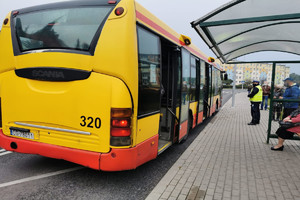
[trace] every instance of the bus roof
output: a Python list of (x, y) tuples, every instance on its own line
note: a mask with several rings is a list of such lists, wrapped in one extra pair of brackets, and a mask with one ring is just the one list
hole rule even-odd
[[(181, 35), (178, 33), (173, 29), (150, 12), (137, 2), (135, 2), (136, 6), (136, 13), (137, 21), (142, 24), (154, 31), (158, 33), (166, 38), (179, 46), (183, 46), (193, 54), (200, 58), (209, 64), (208, 60), (208, 56), (206, 55), (198, 48), (193, 44), (187, 46), (181, 41), (180, 40)], [(214, 63), (209, 63), (212, 65), (221, 70), (222, 70), (220, 66)]]
[[(16, 10), (13, 10), (12, 14), (13, 13), (16, 11), (21, 14), (24, 13), (35, 11), (43, 10), (52, 9), (58, 8), (71, 6), (73, 7), (86, 6), (105, 5), (111, 5), (108, 0), (75, 0), (73, 1), (67, 1), (61, 2), (51, 3), (35, 6), (24, 8)], [(121, 1), (122, 0), (116, 0), (116, 4)]]

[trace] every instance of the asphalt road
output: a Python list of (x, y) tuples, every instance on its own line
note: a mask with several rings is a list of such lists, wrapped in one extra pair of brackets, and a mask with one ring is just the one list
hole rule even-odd
[[(160, 155), (156, 159), (141, 166), (135, 170), (119, 172), (101, 172), (82, 167), (78, 165), (61, 160), (52, 159), (36, 155), (30, 155), (15, 153), (10, 153), (0, 149), (0, 200), (20, 199), (24, 200), (41, 199), (97, 199), (105, 200), (120, 199), (133, 199), (142, 200), (147, 196), (174, 163), (198, 135), (202, 133), (200, 132), (211, 119), (209, 119), (192, 131), (187, 140), (182, 144), (176, 144), (172, 146)], [(231, 96), (230, 90), (224, 90), (223, 101), (223, 105)]]

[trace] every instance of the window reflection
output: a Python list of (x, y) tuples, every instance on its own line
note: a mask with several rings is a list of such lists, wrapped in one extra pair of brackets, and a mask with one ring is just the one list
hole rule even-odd
[(95, 35), (99, 27), (106, 18), (112, 7), (94, 7), (92, 8), (86, 7), (84, 8), (61, 9), (55, 10), (47, 10), (28, 13), (18, 15), (14, 20), (16, 35), (19, 42), (21, 51), (50, 48), (67, 49), (74, 49), (88, 51)]
[(159, 110), (160, 98), (160, 42), (159, 37), (139, 27), (138, 26), (139, 58), (139, 97), (138, 114), (141, 115), (157, 111)]
[(189, 98), (190, 86), (190, 70), (191, 68), (190, 63), (191, 57), (190, 59), (190, 54), (187, 50), (183, 49), (182, 50), (182, 89), (181, 108), (181, 122), (183, 122), (187, 120), (188, 118), (188, 112), (190, 97)]
[(195, 96), (196, 98), (196, 61), (195, 57), (192, 57), (191, 60), (191, 78), (190, 99), (193, 103), (196, 99)]
[(205, 90), (205, 81), (206, 83), (205, 74), (205, 62), (201, 60), (200, 65), (200, 91), (199, 100), (200, 98), (199, 103), (199, 112), (202, 111), (203, 111), (204, 103), (203, 98), (204, 100), (204, 95), (206, 91)]

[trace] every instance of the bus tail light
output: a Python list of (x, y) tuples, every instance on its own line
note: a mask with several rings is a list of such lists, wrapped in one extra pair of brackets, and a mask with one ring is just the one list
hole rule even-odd
[(127, 108), (124, 109), (120, 108), (112, 108), (111, 113), (112, 118), (130, 118), (132, 114), (132, 110)]
[(19, 13), (19, 11), (14, 11), (12, 14), (14, 17), (18, 15)]
[(122, 109), (118, 108), (112, 108), (111, 111), (111, 142), (110, 142), (112, 146), (127, 146), (131, 144), (131, 122), (132, 110), (126, 108)]
[(116, 4), (118, 2), (115, 0), (109, 0), (108, 3), (109, 4)]
[(112, 128), (111, 131), (111, 136), (114, 137), (127, 137), (131, 135), (131, 129), (129, 128), (123, 129), (125, 128)]
[(112, 119), (112, 127), (126, 128), (130, 128), (130, 119)]

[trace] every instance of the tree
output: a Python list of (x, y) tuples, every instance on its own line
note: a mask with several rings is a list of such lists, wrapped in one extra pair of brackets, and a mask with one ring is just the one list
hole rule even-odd
[(251, 79), (245, 79), (245, 81), (244, 85), (247, 87), (248, 87), (253, 84), (252, 83)]
[(229, 79), (228, 80), (224, 80), (223, 83), (224, 84), (227, 86), (230, 86), (233, 82), (233, 80)]

